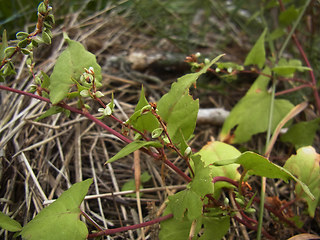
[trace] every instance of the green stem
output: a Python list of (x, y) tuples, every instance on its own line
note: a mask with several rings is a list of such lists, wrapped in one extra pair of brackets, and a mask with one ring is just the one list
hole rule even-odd
[[(260, 197), (259, 214), (258, 223), (257, 236), (257, 240), (261, 240), (262, 227), (265, 198), (266, 181), (266, 177), (262, 177), (261, 182), (261, 190)], [(272, 80), (273, 81), (272, 88), (271, 99), (269, 113), (268, 125), (266, 141), (266, 149), (267, 149), (270, 142), (272, 131), (272, 122), (274, 109), (275, 95), (276, 86), (276, 82), (273, 77)], [(267, 158), (270, 156), (266, 156)]]
[(310, 3), (311, 0), (307, 0), (304, 5), (297, 19), (294, 23), (282, 46), (281, 47), (281, 48), (278, 55), (278, 60), (282, 55), (289, 42), (290, 38), (292, 38), (292, 34), (293, 35), (296, 28), (300, 22), (301, 19), (304, 14), (307, 7)]

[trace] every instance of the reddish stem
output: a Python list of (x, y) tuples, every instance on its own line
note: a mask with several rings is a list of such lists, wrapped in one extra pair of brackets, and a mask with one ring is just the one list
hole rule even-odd
[(306, 63), (307, 67), (308, 67), (312, 70), (309, 71), (312, 83), (314, 96), (316, 104), (316, 106), (318, 110), (318, 114), (320, 114), (320, 98), (318, 92), (317, 86), (317, 82), (313, 71), (310, 63), (307, 56), (306, 55), (300, 43), (295, 34), (293, 34), (292, 37), (299, 51), (303, 58)]
[[(63, 103), (56, 104), (61, 107), (71, 111), (72, 112), (80, 114), (86, 117), (112, 134), (116, 136), (122, 140), (127, 143), (131, 143), (132, 141), (106, 125), (102, 122), (87, 112), (85, 112), (76, 108), (70, 106), (64, 103)], [(34, 98), (51, 104), (50, 100), (41, 96), (31, 93), (16, 89), (1, 85), (0, 84), (0, 89), (13, 92), (16, 93)], [(188, 176), (182, 171), (172, 163), (166, 159), (165, 164), (166, 164), (181, 176), (189, 183), (192, 179)], [(159, 155), (145, 148), (140, 149), (146, 153), (153, 157), (155, 159), (159, 159)]]
[[(311, 65), (305, 52), (300, 42), (296, 36), (294, 32), (292, 35), (292, 38), (300, 53), (306, 64), (311, 70), (309, 71), (312, 83), (313, 92), (317, 109), (318, 110), (318, 114), (320, 114), (320, 98), (317, 87), (317, 82), (312, 69)], [(282, 1), (283, 0), (279, 0), (279, 3), (281, 11), (285, 11), (285, 7)], [(290, 30), (290, 27), (289, 28)]]
[(142, 223), (129, 226), (122, 227), (113, 229), (106, 229), (106, 230), (95, 233), (90, 234), (86, 237), (89, 238), (87, 239), (94, 238), (105, 235), (109, 235), (125, 231), (132, 230), (148, 226), (164, 221), (173, 217), (173, 214), (169, 214), (167, 215), (166, 215), (150, 221)]
[(310, 84), (304, 84), (290, 89), (288, 89), (275, 93), (275, 96), (278, 96), (290, 93), (290, 92), (294, 92), (304, 88), (312, 88), (314, 87)]
[[(246, 221), (243, 220), (236, 216), (233, 216), (234, 219), (240, 223), (246, 226), (247, 228), (257, 231), (257, 227), (250, 224)], [(267, 238), (270, 239), (276, 239), (269, 234), (269, 233), (264, 230), (262, 230), (263, 235)]]
[(180, 169), (168, 160), (166, 160), (164, 161), (166, 165), (167, 165), (171, 168), (176, 172), (188, 182), (190, 182), (193, 180), (188, 176)]
[[(304, 229), (297, 227), (295, 223), (294, 222), (289, 220), (285, 217), (284, 217), (282, 213), (283, 209), (275, 209), (275, 208), (270, 206), (266, 204), (264, 204), (264, 206), (267, 210), (271, 212), (276, 216), (282, 221), (286, 223), (290, 226), (298, 230), (299, 232), (303, 233), (307, 232)], [(253, 201), (260, 203), (260, 199), (255, 197)], [(280, 210), (282, 211), (279, 211)]]
[(219, 181), (222, 181), (227, 182), (233, 185), (238, 188), (238, 184), (239, 186), (238, 182), (235, 181), (227, 177), (221, 176), (216, 176), (218, 177), (214, 177), (212, 181), (213, 184)]

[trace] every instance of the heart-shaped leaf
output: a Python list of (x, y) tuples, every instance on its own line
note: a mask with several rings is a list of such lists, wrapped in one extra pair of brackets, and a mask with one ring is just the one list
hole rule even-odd
[(79, 220), (80, 212), (81, 212), (79, 207), (88, 191), (89, 186), (93, 183), (93, 179), (88, 179), (84, 181), (74, 184), (71, 188), (63, 193), (57, 200), (47, 207), (42, 210), (38, 215), (25, 226), (23, 228), (20, 234), (24, 240), (37, 240), (41, 239), (50, 240), (77, 240), (86, 239), (88, 232), (86, 225)]
[[(267, 88), (270, 78), (264, 75), (260, 75), (242, 99), (237, 103), (224, 123), (220, 135), (220, 139), (225, 142), (232, 143), (242, 143), (248, 141), (255, 134), (264, 132), (268, 129), (269, 115), (270, 115), (269, 111), (272, 97), (270, 93), (268, 93)], [(289, 101), (281, 99), (276, 99), (274, 102), (274, 107), (271, 130), (273, 131), (281, 120), (285, 117), (294, 106)], [(270, 70), (267, 68), (262, 72), (267, 75), (271, 74)]]
[[(242, 154), (237, 149), (230, 145), (217, 141), (213, 141), (215, 142), (210, 142), (201, 149), (197, 154), (201, 156), (201, 160), (204, 162), (205, 166), (209, 166), (210, 171), (212, 177), (222, 176), (227, 177), (236, 181), (240, 180), (240, 174), (237, 169), (241, 165), (237, 164), (231, 164), (223, 166), (214, 166), (213, 163), (217, 161), (229, 159), (234, 159), (240, 156)], [(214, 194), (216, 198), (220, 195), (220, 189), (226, 187), (234, 187), (226, 182), (221, 182), (214, 183)]]
[(314, 138), (318, 129), (320, 128), (319, 124), (320, 122), (320, 118), (318, 118), (311, 121), (305, 122), (300, 122), (296, 124), (289, 128), (288, 132), (287, 132), (280, 137), (281, 141), (285, 142), (289, 142), (293, 144), (294, 145), (296, 149), (298, 149), (302, 147), (312, 145), (313, 143)]
[(309, 146), (310, 147), (305, 147), (298, 149), (297, 154), (290, 157), (285, 163), (284, 168), (289, 170), (293, 174), (307, 185), (315, 197), (315, 200), (310, 199), (299, 184), (296, 185), (295, 190), (297, 196), (303, 199), (307, 202), (308, 206), (308, 212), (311, 217), (314, 217), (315, 211), (320, 201), (320, 166), (319, 168), (320, 160), (320, 154), (317, 153), (313, 147)]

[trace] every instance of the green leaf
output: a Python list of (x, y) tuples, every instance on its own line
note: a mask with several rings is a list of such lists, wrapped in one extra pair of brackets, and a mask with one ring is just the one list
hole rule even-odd
[(229, 73), (233, 71), (234, 70), (243, 71), (244, 69), (245, 68), (241, 65), (237, 64), (233, 62), (220, 62), (215, 64), (217, 65), (216, 72), (217, 70), (217, 68), (222, 69), (224, 69), (228, 71)]
[[(192, 221), (190, 220), (185, 216), (185, 217), (181, 219), (177, 219), (173, 218), (167, 220), (160, 223), (161, 229), (160, 227), (159, 239), (162, 240), (167, 240), (171, 239), (178, 240), (184, 240), (188, 239)], [(197, 218), (196, 227), (195, 234), (196, 234), (200, 231), (201, 227), (201, 218), (202, 220), (201, 216), (198, 220)], [(167, 207), (163, 215), (167, 215), (167, 214), (171, 213), (169, 208)], [(192, 238), (197, 240), (197, 237)]]
[(199, 72), (185, 75), (183, 77), (179, 78), (177, 82), (173, 83), (169, 92), (162, 97), (159, 101), (157, 105), (158, 112), (161, 117), (167, 124), (167, 129), (170, 137), (174, 144), (178, 144), (183, 141), (183, 138), (188, 139), (193, 132), (195, 127), (199, 105), (198, 100), (194, 100), (189, 94), (189, 89), (192, 84), (194, 84), (201, 74), (205, 73), (209, 67), (220, 59), (224, 55), (220, 55), (200, 70)]
[(93, 181), (91, 178), (75, 184), (68, 190), (61, 195), (57, 200), (47, 207), (43, 209), (40, 213), (23, 228), (20, 234), (23, 239), (30, 240), (40, 240), (38, 239), (53, 240), (57, 239), (64, 240), (75, 240), (86, 239), (88, 232), (86, 225), (79, 220), (80, 212), (81, 212), (79, 207)]
[[(195, 225), (194, 236), (192, 239), (212, 240), (219, 240), (223, 238), (223, 237), (228, 231), (230, 227), (230, 216), (225, 216), (213, 217), (201, 216), (192, 221), (187, 218), (187, 216), (180, 219), (172, 218), (167, 220), (160, 223), (161, 225), (159, 236), (160, 240), (172, 239), (177, 240), (182, 240), (189, 239), (189, 235), (191, 227), (192, 222), (195, 221), (196, 227)], [(171, 213), (170, 209), (167, 207), (163, 215), (167, 215), (167, 214)], [(200, 238), (197, 236), (200, 231), (203, 225), (203, 232)]]
[(159, 123), (157, 119), (151, 112), (147, 112), (145, 113), (141, 112), (144, 107), (149, 106), (151, 107), (145, 97), (144, 88), (142, 87), (139, 101), (135, 109), (135, 113), (129, 118), (128, 123), (133, 125), (133, 127), (142, 132), (146, 131), (151, 132), (155, 129), (159, 127)]
[(248, 174), (261, 176), (269, 178), (278, 178), (283, 180), (287, 182), (290, 179), (292, 179), (299, 183), (304, 192), (311, 198), (309, 199), (314, 199), (314, 197), (307, 185), (303, 183), (300, 179), (297, 178), (285, 168), (279, 166), (269, 161), (269, 160), (262, 156), (253, 152), (248, 151), (241, 154), (238, 158), (234, 159), (217, 161), (218, 162), (212, 163), (217, 166), (221, 166), (236, 163), (242, 165), (243, 169), (249, 172)]
[(293, 24), (296, 19), (298, 18), (299, 14), (298, 8), (297, 10), (294, 5), (292, 5), (284, 11), (281, 12), (279, 16), (279, 22), (281, 26), (286, 27), (289, 25)]
[(4, 54), (6, 58), (10, 58), (14, 52), (15, 52), (17, 48), (15, 47), (7, 47), (4, 52)]
[[(213, 141), (215, 142), (210, 142), (201, 149), (197, 154), (201, 156), (201, 160), (204, 162), (205, 166), (209, 166), (211, 173), (212, 177), (222, 176), (227, 177), (236, 181), (240, 180), (240, 174), (238, 171), (239, 164), (231, 164), (223, 166), (214, 166), (213, 163), (217, 161), (229, 159), (234, 159), (240, 156), (242, 154), (236, 148), (228, 144), (217, 141)], [(234, 186), (226, 182), (218, 182), (214, 184), (214, 195), (216, 199), (220, 196), (221, 188), (229, 188)]]
[(56, 104), (62, 100), (66, 97), (72, 84), (74, 83), (71, 79), (79, 80), (85, 68), (89, 69), (90, 67), (94, 68), (95, 75), (97, 83), (101, 84), (100, 83), (102, 78), (101, 71), (101, 67), (97, 64), (95, 56), (84, 48), (83, 45), (78, 42), (68, 39), (65, 40), (68, 42), (68, 47), (62, 52), (57, 61), (54, 68), (53, 72), (50, 77), (50, 84), (49, 88), (50, 92), (50, 99), (53, 104)]
[(199, 109), (199, 100), (193, 100), (192, 96), (188, 94), (182, 96), (175, 106), (171, 113), (170, 113), (169, 117), (167, 121), (167, 130), (169, 135), (171, 139), (174, 144), (178, 144), (187, 139), (191, 136), (194, 130), (196, 125), (196, 121)]
[(280, 59), (277, 65), (271, 70), (279, 75), (287, 77), (292, 77), (294, 73), (298, 70), (299, 71), (310, 71), (311, 69), (307, 67), (302, 66), (302, 64), (300, 60), (292, 59), (288, 61), (287, 60), (282, 58), (283, 59)]
[(214, 193), (214, 186), (212, 182), (212, 174), (211, 169), (202, 162), (200, 156), (198, 155), (194, 155), (191, 157), (194, 164), (194, 171), (195, 175), (190, 184), (190, 189), (196, 193), (201, 197), (203, 198), (205, 195)]
[(5, 58), (6, 54), (5, 56), (5, 51), (8, 46), (7, 37), (7, 33), (5, 29), (2, 34), (2, 41), (0, 45), (0, 61), (1, 61)]
[[(134, 190), (136, 189), (135, 179), (130, 179), (122, 186), (121, 191)], [(150, 180), (151, 178), (150, 174), (147, 172), (143, 172), (140, 178), (141, 183), (145, 183), (146, 182)], [(136, 197), (136, 194), (134, 193), (130, 194), (126, 194), (126, 196), (131, 197)], [(143, 185), (141, 184), (140, 185), (140, 189), (143, 189)], [(142, 194), (144, 193), (140, 192), (140, 196), (144, 195)]]
[(41, 73), (43, 77), (43, 81), (41, 85), (41, 87), (46, 89), (49, 88), (50, 82), (50, 78), (47, 74), (42, 71), (41, 72)]
[(39, 121), (43, 119), (56, 114), (64, 111), (64, 109), (60, 107), (56, 106), (51, 106), (53, 107), (50, 107), (47, 111), (37, 118), (36, 117), (35, 121)]
[(22, 48), (21, 51), (24, 55), (30, 55), (31, 53), (31, 51), (25, 48)]
[(202, 222), (204, 226), (204, 231), (203, 235), (198, 239), (201, 240), (219, 240), (223, 238), (227, 233), (230, 227), (230, 219), (229, 215), (224, 217), (218, 217), (220, 218), (214, 217), (203, 217)]
[(162, 147), (162, 144), (158, 142), (152, 141), (147, 141), (149, 142), (143, 141), (133, 141), (127, 145), (122, 149), (114, 156), (107, 161), (106, 163), (110, 163), (128, 155), (133, 152), (143, 147), (150, 147), (148, 146), (157, 147)]
[(267, 32), (267, 29), (265, 29), (253, 47), (246, 58), (245, 61), (244, 65), (246, 66), (249, 65), (256, 65), (260, 68), (262, 68), (264, 65), (266, 58), (265, 46), (264, 44), (265, 40), (265, 36)]
[(179, 78), (177, 82), (173, 83), (169, 92), (162, 97), (159, 101), (157, 105), (157, 109), (159, 110), (159, 113), (163, 120), (167, 121), (172, 110), (177, 103), (180, 99), (182, 97), (187, 93), (191, 85), (195, 83), (200, 76), (201, 75), (206, 72), (208, 68), (219, 60), (223, 55), (220, 55), (217, 57), (204, 67), (199, 72), (195, 73), (187, 74), (180, 78)]
[(49, 34), (47, 32), (43, 31), (42, 34), (42, 39), (45, 44), (50, 45), (51, 43), (51, 38)]
[(271, 162), (266, 158), (260, 155), (253, 152), (248, 151), (240, 155), (237, 159), (235, 163), (237, 163), (242, 165), (244, 169), (248, 171), (248, 174), (253, 175), (263, 176), (269, 178), (279, 178), (285, 180), (283, 181), (287, 181), (292, 178), (291, 177), (283, 168)]
[(45, 2), (41, 2), (38, 6), (38, 12), (42, 14), (43, 15), (45, 15), (47, 12), (47, 8), (45, 4), (43, 3)]
[(308, 206), (308, 212), (311, 217), (314, 217), (316, 209), (320, 202), (320, 166), (319, 168), (320, 160), (320, 156), (313, 147), (309, 146), (310, 147), (305, 147), (298, 149), (297, 154), (290, 157), (285, 163), (284, 168), (288, 170), (296, 176), (300, 180), (306, 184), (315, 197), (315, 200), (310, 199), (299, 184), (296, 185), (295, 190), (297, 197), (301, 198), (307, 202)]
[[(121, 191), (135, 190), (136, 189), (135, 186), (136, 188), (135, 180), (133, 179), (128, 180), (130, 181), (124, 182), (126, 183), (122, 186)], [(129, 193), (131, 194), (126, 194), (127, 197), (132, 197), (132, 198), (136, 197), (136, 193)], [(140, 192), (140, 194), (139, 192), (140, 196), (143, 196), (143, 193)], [(143, 187), (141, 184), (139, 188), (142, 189)]]
[(16, 232), (21, 230), (22, 228), (19, 222), (18, 222), (6, 215), (2, 212), (0, 212), (0, 226), (1, 228), (12, 232)]
[(273, 41), (285, 35), (286, 32), (285, 32), (283, 28), (279, 27), (275, 29), (269, 36), (269, 40), (272, 41)]
[[(255, 134), (265, 132), (268, 128), (269, 111), (271, 102), (271, 94), (266, 90), (270, 79), (266, 76), (260, 75), (242, 99), (237, 103), (224, 123), (220, 135), (220, 139), (225, 142), (232, 143), (242, 143), (248, 141)], [(276, 99), (274, 103), (274, 109), (271, 130), (273, 131), (281, 120), (285, 117), (294, 106), (289, 101), (281, 99), (280, 100)], [(267, 67), (262, 73), (269, 75), (271, 74), (270, 70)], [(235, 131), (232, 135), (231, 131)]]
[(146, 171), (142, 173), (140, 177), (140, 179), (141, 183), (145, 183), (149, 181), (151, 179), (151, 175)]
[(28, 37), (29, 35), (29, 33), (25, 32), (18, 32), (17, 34), (16, 32), (16, 37), (18, 40), (22, 40)]
[(23, 48), (27, 47), (28, 43), (28, 39), (24, 39), (24, 40), (19, 41), (17, 45), (19, 48)]
[(175, 219), (180, 219), (180, 220), (184, 217), (186, 212), (188, 220), (193, 220), (201, 216), (202, 214), (202, 208), (203, 204), (201, 200), (199, 195), (193, 191), (189, 189), (187, 189), (168, 197), (169, 201), (168, 206), (173, 214)]
[(320, 127), (319, 126), (320, 122), (320, 118), (318, 118), (311, 121), (305, 122), (300, 122), (296, 124), (289, 128), (288, 132), (287, 132), (279, 138), (284, 142), (289, 142), (293, 144), (294, 145), (296, 149), (298, 149), (302, 147), (312, 145), (317, 131)]
[(163, 132), (163, 128), (157, 128), (153, 130), (151, 134), (152, 134), (152, 138), (159, 138), (157, 137), (161, 136), (162, 132)]

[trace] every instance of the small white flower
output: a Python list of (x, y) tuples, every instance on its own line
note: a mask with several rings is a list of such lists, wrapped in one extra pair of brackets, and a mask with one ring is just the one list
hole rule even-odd
[(94, 68), (93, 67), (89, 67), (89, 68), (88, 72), (93, 75), (94, 73)]

